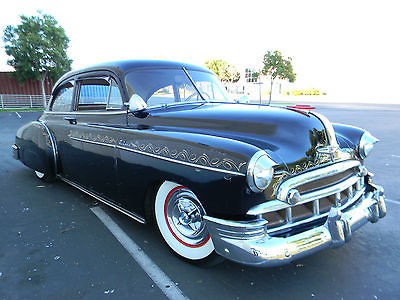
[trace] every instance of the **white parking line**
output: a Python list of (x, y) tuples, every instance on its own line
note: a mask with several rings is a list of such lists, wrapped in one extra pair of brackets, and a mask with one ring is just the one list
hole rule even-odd
[(22, 118), (21, 115), (17, 112), (14, 113), (21, 119)]
[(92, 212), (99, 218), (115, 237), (129, 253), (148, 275), (161, 290), (169, 299), (188, 299), (170, 278), (153, 262), (135, 242), (131, 239), (100, 207), (96, 206), (91, 208)]
[(400, 202), (398, 201), (393, 200), (389, 199), (385, 199), (385, 201), (390, 203), (400, 205)]

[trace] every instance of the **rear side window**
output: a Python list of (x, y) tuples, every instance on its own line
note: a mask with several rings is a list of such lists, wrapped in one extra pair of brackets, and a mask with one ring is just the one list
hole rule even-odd
[(79, 87), (78, 98), (78, 111), (95, 110), (97, 111), (114, 110), (114, 109), (119, 110), (123, 108), (122, 98), (118, 86), (115, 81), (109, 78), (93, 78), (80, 81)]
[(65, 84), (59, 91), (55, 97), (54, 100), (50, 109), (51, 111), (62, 112), (66, 112), (71, 111), (73, 98), (73, 93), (74, 89), (73, 84), (69, 82), (69, 83)]

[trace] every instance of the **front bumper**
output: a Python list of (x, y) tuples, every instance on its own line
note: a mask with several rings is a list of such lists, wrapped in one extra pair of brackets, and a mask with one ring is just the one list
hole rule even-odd
[(267, 234), (267, 221), (261, 218), (254, 221), (231, 221), (205, 216), (207, 227), (213, 241), (216, 252), (227, 259), (251, 266), (266, 267), (282, 265), (330, 247), (334, 248), (341, 246), (351, 238), (353, 232), (368, 222), (374, 223), (386, 215), (386, 208), (383, 188), (374, 185), (370, 185), (369, 192), (366, 192), (356, 204), (344, 212), (335, 207), (330, 210), (325, 224), (288, 237), (273, 237)]

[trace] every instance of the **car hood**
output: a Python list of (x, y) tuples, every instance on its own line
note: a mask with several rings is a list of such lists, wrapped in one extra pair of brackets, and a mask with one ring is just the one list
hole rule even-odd
[(318, 117), (311, 113), (285, 108), (267, 106), (236, 104), (205, 104), (201, 105), (180, 107), (172, 107), (151, 111), (148, 118), (151, 124), (161, 128), (168, 127), (169, 131), (190, 132), (233, 139), (250, 144), (266, 151), (280, 167), (292, 173), (296, 173), (319, 163), (317, 148), (327, 146), (327, 136), (325, 126)]

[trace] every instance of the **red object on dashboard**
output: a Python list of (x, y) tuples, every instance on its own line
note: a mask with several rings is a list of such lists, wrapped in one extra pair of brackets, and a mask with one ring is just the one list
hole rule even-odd
[(298, 104), (294, 105), (286, 106), (289, 108), (299, 110), (312, 110), (316, 108), (313, 106), (307, 105)]

